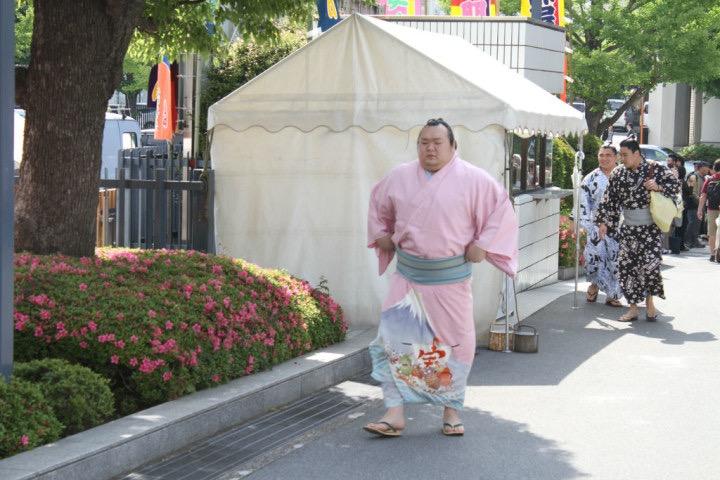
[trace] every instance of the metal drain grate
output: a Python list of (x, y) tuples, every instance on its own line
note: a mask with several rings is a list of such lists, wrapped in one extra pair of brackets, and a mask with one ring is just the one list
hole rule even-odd
[(187, 450), (162, 461), (144, 466), (124, 476), (119, 480), (211, 480), (269, 450), (287, 444), (292, 439), (336, 417), (357, 407), (361, 403), (351, 399), (339, 392), (327, 390), (293, 403), (282, 410), (259, 417), (254, 421), (232, 429), (194, 445)]

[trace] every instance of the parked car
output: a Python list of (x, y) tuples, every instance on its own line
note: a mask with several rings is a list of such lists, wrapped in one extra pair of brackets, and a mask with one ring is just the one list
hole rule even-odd
[[(118, 153), (121, 149), (138, 147), (140, 138), (140, 124), (132, 118), (124, 115), (107, 112), (105, 118), (102, 148), (102, 162), (100, 174), (100, 178), (107, 178), (114, 179), (118, 162)], [(16, 171), (19, 167), (22, 159), (25, 119), (25, 111), (21, 109), (15, 109), (14, 160)]]
[(573, 101), (571, 105), (574, 108), (579, 111), (584, 113), (586, 110), (586, 106), (585, 102), (581, 101)]
[[(614, 115), (620, 107), (625, 104), (626, 100), (622, 99), (608, 99), (606, 104), (606, 108), (604, 118), (608, 118)], [(624, 115), (622, 115), (612, 124), (612, 132), (626, 132)]]
[[(648, 160), (653, 160), (666, 166), (669, 154), (674, 154), (681, 158), (684, 158), (671, 149), (666, 147), (661, 147), (656, 145), (646, 144), (641, 144), (640, 146), (641, 154)], [(694, 171), (694, 166), (692, 161), (686, 160), (683, 159), (687, 175), (688, 174)]]

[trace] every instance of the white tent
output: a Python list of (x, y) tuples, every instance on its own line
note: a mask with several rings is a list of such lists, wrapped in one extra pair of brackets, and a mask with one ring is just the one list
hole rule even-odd
[[(376, 324), (387, 279), (378, 277), (375, 253), (366, 248), (366, 218), (370, 189), (393, 166), (416, 158), (415, 140), (422, 124), (429, 118), (442, 117), (455, 127), (461, 157), (482, 167), (502, 181), (506, 152), (506, 132), (511, 130), (555, 134), (583, 132), (587, 128), (582, 114), (520, 76), (460, 38), (420, 31), (355, 14), (209, 108), (208, 128), (213, 130), (211, 157), (216, 176), (215, 233), (217, 252), (247, 259), (262, 266), (282, 268), (315, 284), (323, 277), (352, 324)], [(495, 317), (502, 275), (487, 264), (475, 266), (476, 324), (481, 335)]]

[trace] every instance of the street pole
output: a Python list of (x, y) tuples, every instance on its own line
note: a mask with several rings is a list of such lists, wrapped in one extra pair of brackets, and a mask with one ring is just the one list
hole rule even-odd
[(7, 1), (0, 1), (0, 373), (8, 382), (13, 369), (13, 286), (14, 276), (13, 265), (14, 201), (14, 167), (13, 156), (15, 87), (14, 82), (14, 8), (15, 2)]

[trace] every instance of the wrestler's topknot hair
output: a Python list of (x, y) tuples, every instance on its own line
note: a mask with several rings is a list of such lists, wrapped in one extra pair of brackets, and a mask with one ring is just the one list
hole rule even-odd
[[(457, 144), (455, 140), (454, 133), (451, 127), (444, 119), (440, 118), (430, 118), (422, 128), (428, 127), (432, 127), (440, 125), (444, 126), (447, 129), (449, 142), (453, 147), (457, 148)], [(420, 139), (420, 133), (418, 136), (418, 144)]]
[(620, 142), (620, 147), (623, 148), (623, 147), (628, 148), (632, 153), (640, 151), (640, 149), (638, 141), (633, 137), (633, 138), (628, 137), (628, 138)]

